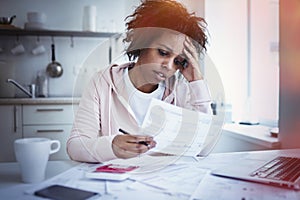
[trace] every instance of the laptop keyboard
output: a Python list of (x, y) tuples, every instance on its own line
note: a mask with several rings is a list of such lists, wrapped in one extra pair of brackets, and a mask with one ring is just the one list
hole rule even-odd
[(294, 182), (295, 181), (299, 178), (300, 174), (300, 158), (280, 156), (274, 159), (255, 171), (250, 174), (252, 176), (257, 176), (263, 178), (267, 178), (275, 180), (281, 180), (290, 182)]

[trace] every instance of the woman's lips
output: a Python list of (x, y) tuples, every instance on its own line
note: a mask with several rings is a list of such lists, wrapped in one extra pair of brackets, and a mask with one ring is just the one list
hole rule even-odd
[(166, 77), (163, 73), (155, 71), (155, 73), (157, 76), (159, 80), (165, 80), (166, 78)]

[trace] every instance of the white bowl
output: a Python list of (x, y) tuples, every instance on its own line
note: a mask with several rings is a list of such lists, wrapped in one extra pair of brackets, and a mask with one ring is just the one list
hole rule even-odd
[(45, 29), (45, 24), (37, 22), (28, 22), (24, 24), (24, 29), (32, 30), (36, 30)]
[(41, 12), (28, 12), (27, 14), (27, 18), (28, 22), (33, 23), (44, 23), (46, 22), (46, 18), (47, 18), (45, 14)]

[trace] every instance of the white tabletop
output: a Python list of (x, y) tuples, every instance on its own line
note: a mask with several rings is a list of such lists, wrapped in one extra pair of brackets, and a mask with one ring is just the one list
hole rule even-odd
[[(0, 187), (1, 189), (12, 186), (21, 185), (30, 185), (22, 183), (21, 178), (20, 169), (18, 163), (14, 162), (5, 162), (1, 163), (0, 161)], [(78, 164), (79, 163), (69, 160), (63, 160), (61, 161), (49, 161), (47, 165), (46, 174), (46, 179), (48, 179)]]
[[(24, 195), (23, 191), (24, 191), (39, 184), (40, 183), (32, 184), (27, 184), (22, 182), (21, 180), (21, 176), (20, 169), (18, 163), (14, 162), (0, 162), (0, 199), (34, 199), (33, 197), (28, 195)], [(51, 178), (73, 167), (74, 166), (78, 165), (78, 163), (70, 160), (62, 160), (60, 161), (49, 161), (47, 165), (46, 174), (46, 180)]]
[[(214, 176), (209, 173), (201, 173), (221, 167), (227, 166), (232, 162), (232, 166), (237, 165), (245, 158), (250, 158), (257, 162), (262, 162), (279, 153), (288, 154), (300, 155), (300, 149), (295, 150), (280, 150), (260, 151), (212, 154), (205, 158), (200, 158), (182, 157), (172, 164), (179, 164), (177, 168), (171, 165), (164, 169), (168, 173), (162, 173), (158, 170), (147, 174), (148, 178), (157, 178), (158, 181), (147, 182), (140, 178), (118, 182), (83, 179), (80, 174), (84, 168), (82, 164), (70, 161), (49, 161), (47, 168), (47, 180), (41, 183), (41, 185), (57, 183), (83, 189), (97, 190), (102, 196), (98, 199), (136, 199), (136, 197), (142, 195), (144, 200), (151, 199), (200, 199), (204, 200), (209, 199), (246, 199), (259, 200), (263, 199), (282, 200), (300, 200), (300, 191), (296, 191), (292, 190), (248, 182), (218, 177)], [(21, 183), (20, 172), (17, 163), (0, 163), (0, 199), (40, 199), (32, 195), (25, 194), (24, 191), (32, 191), (40, 187), (39, 184), (27, 184)], [(160, 190), (155, 184), (163, 186), (160, 180), (166, 183), (177, 183), (171, 187), (166, 186), (167, 190)], [(195, 169), (200, 178), (199, 182), (195, 183), (195, 177), (186, 176), (186, 174), (195, 176), (195, 173), (190, 173), (189, 169)], [(194, 188), (189, 195), (181, 193), (183, 191), (190, 191), (186, 187), (190, 183)], [(174, 169), (179, 171), (174, 176)], [(178, 193), (174, 192), (178, 189)], [(91, 165), (84, 165), (89, 167)]]

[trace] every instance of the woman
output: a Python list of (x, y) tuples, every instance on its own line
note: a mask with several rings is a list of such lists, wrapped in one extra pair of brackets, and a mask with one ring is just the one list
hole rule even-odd
[(207, 113), (211, 113), (210, 105), (211, 101), (208, 89), (200, 70), (199, 61), (199, 53), (206, 49), (207, 38), (205, 34), (205, 20), (188, 13), (185, 7), (176, 1), (168, 0), (144, 0), (134, 13), (126, 18), (128, 21), (125, 42), (128, 46), (126, 52), (131, 62), (120, 65), (113, 65), (103, 71), (98, 72), (93, 78), (82, 96), (75, 119), (71, 135), (67, 143), (67, 150), (71, 159), (86, 162), (102, 162), (117, 158), (130, 158), (146, 152), (150, 149), (155, 147), (156, 143), (151, 136), (136, 135), (142, 123), (151, 99), (155, 98), (174, 105)]

